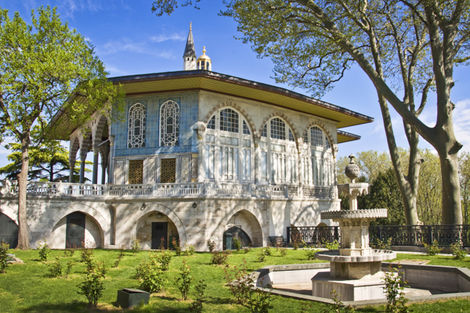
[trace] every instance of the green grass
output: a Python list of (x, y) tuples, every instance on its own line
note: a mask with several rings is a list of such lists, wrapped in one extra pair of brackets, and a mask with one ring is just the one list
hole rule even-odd
[[(15, 255), (23, 260), (25, 264), (10, 265), (5, 274), (0, 274), (0, 312), (87, 312), (86, 298), (77, 293), (77, 285), (83, 279), (85, 267), (80, 261), (80, 251), (76, 251), (73, 256), (65, 257), (63, 250), (55, 250), (51, 252), (47, 263), (39, 262), (37, 250), (20, 251), (14, 250)], [(207, 253), (197, 253), (191, 256), (174, 256), (171, 261), (169, 270), (166, 274), (167, 282), (163, 291), (152, 295), (149, 305), (139, 307), (131, 312), (188, 312), (191, 300), (182, 301), (175, 283), (177, 275), (183, 259), (190, 265), (194, 281), (204, 278), (207, 284), (204, 312), (248, 312), (248, 310), (235, 303), (229, 291), (225, 286), (224, 266), (210, 265), (211, 255)], [(120, 252), (115, 250), (94, 250), (94, 258), (106, 264), (107, 271), (104, 294), (99, 303), (98, 312), (122, 311), (115, 305), (117, 290), (124, 288), (138, 288), (138, 281), (134, 278), (136, 266), (152, 252), (140, 251), (136, 253), (126, 252), (118, 268), (112, 268)], [(264, 263), (257, 262), (260, 249), (253, 249), (246, 254), (242, 251), (232, 253), (228, 259), (229, 264), (238, 265), (246, 261), (246, 265), (249, 270), (254, 270), (267, 265), (278, 264), (312, 263), (319, 261), (313, 260), (309, 261), (305, 250), (288, 250), (287, 256), (281, 257), (279, 252), (272, 248), (273, 256), (267, 256)], [(272, 312), (325, 312), (333, 307), (324, 304), (281, 297), (273, 295)], [(470, 312), (469, 300), (452, 300), (449, 301), (411, 305), (412, 312)], [(430, 260), (430, 264), (450, 265), (470, 268), (470, 258), (461, 261), (453, 260), (452, 257), (411, 255), (399, 254), (397, 259), (423, 259)], [(47, 264), (53, 261), (58, 256), (64, 266), (69, 259), (75, 261), (69, 278), (49, 278)], [(383, 307), (363, 308), (358, 312), (383, 312)], [(193, 298), (194, 292), (192, 287), (188, 299)]]

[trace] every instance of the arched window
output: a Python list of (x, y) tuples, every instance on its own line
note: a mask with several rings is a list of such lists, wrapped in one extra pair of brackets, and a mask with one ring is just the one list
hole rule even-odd
[(332, 154), (331, 143), (323, 130), (317, 126), (311, 126), (304, 134), (304, 142), (306, 150), (304, 161), (303, 159), (304, 172), (307, 173), (305, 177), (305, 182), (311, 185), (328, 186), (334, 183), (334, 179), (333, 158)]
[(252, 181), (252, 157), (253, 143), (250, 129), (244, 117), (236, 111), (230, 108), (223, 108), (216, 112), (208, 121), (205, 142), (205, 157), (206, 177), (214, 180), (231, 182), (236, 181), (243, 182)]
[(146, 110), (144, 105), (140, 103), (136, 103), (130, 107), (129, 111), (128, 120), (128, 148), (137, 148), (145, 146), (145, 139), (146, 117)]
[(178, 145), (179, 139), (179, 128), (180, 112), (178, 104), (174, 101), (170, 100), (162, 104), (160, 111), (160, 146), (174, 146)]
[(260, 146), (261, 150), (260, 167), (260, 179), (265, 182), (277, 184), (285, 183), (290, 184), (298, 183), (297, 156), (297, 149), (295, 143), (295, 139), (292, 131), (285, 121), (278, 117), (274, 117), (265, 124), (261, 132), (261, 137)]

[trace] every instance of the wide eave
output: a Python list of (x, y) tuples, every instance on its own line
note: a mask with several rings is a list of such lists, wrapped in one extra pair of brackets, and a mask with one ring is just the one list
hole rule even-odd
[[(141, 94), (177, 91), (204, 90), (257, 101), (320, 117), (335, 122), (338, 128), (347, 127), (372, 122), (373, 118), (353, 111), (282, 88), (215, 72), (199, 70), (195, 71), (183, 71), (125, 76), (109, 78), (114, 84), (120, 84), (126, 96)], [(66, 140), (73, 131), (80, 126), (72, 124), (67, 117), (67, 110), (65, 106), (54, 118), (51, 122), (49, 135), (53, 138)], [(360, 137), (349, 133), (338, 131), (338, 143), (359, 139)]]

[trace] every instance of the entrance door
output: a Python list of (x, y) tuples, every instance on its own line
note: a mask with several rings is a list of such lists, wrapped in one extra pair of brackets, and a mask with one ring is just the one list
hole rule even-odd
[(75, 212), (67, 215), (66, 234), (66, 248), (77, 248), (84, 247), (85, 239), (85, 214), (80, 212)]
[(152, 222), (152, 239), (151, 248), (154, 249), (159, 249), (163, 246), (166, 250), (168, 247), (167, 239), (168, 231), (168, 222)]
[(9, 217), (2, 213), (0, 213), (0, 242), (4, 242), (8, 244), (10, 248), (16, 248), (18, 240), (18, 227), (14, 221), (9, 218)]

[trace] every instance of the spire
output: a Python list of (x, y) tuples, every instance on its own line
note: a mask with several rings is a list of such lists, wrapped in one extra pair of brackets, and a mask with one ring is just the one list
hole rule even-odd
[(188, 34), (187, 41), (183, 58), (192, 57), (196, 58), (196, 54), (194, 45), (194, 41), (192, 31), (192, 23), (190, 23), (189, 33)]

